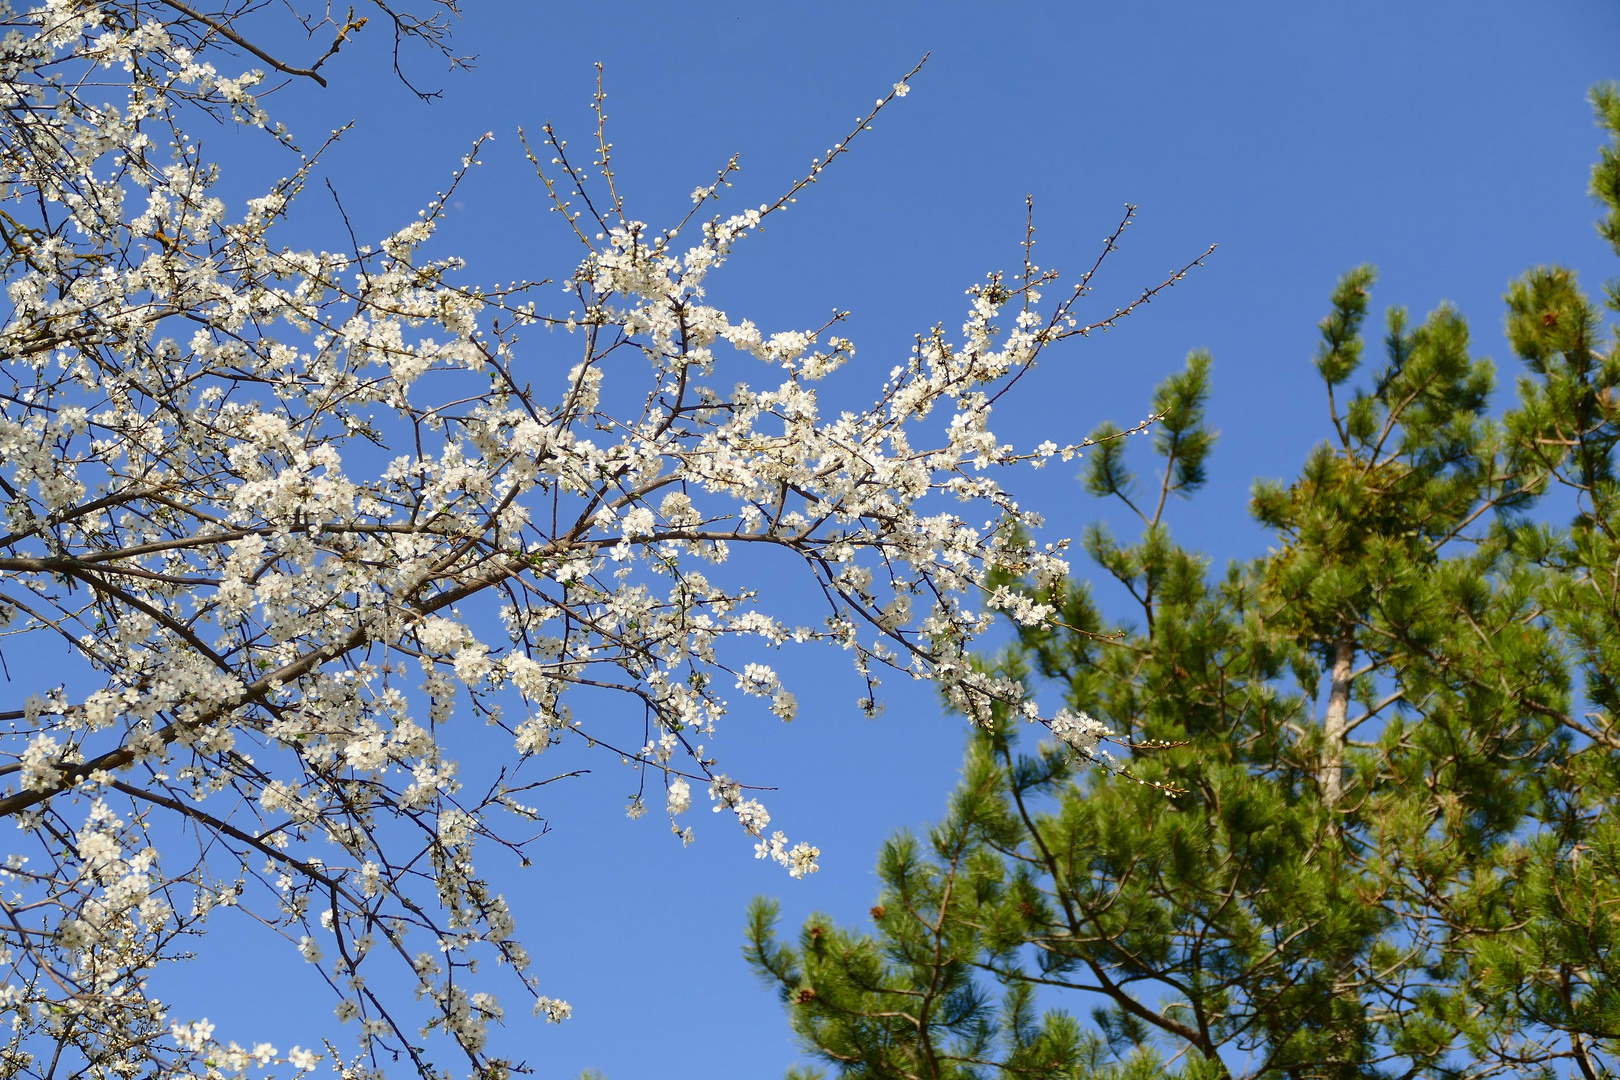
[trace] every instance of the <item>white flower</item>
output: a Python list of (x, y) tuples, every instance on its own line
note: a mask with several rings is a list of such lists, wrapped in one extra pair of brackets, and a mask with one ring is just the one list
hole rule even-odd
[(737, 679), (736, 686), (748, 694), (760, 696), (771, 696), (779, 686), (778, 676), (769, 666), (756, 663), (748, 663)]
[(471, 636), (465, 628), (452, 620), (437, 616), (431, 616), (420, 623), (416, 628), (416, 633), (424, 649), (431, 653), (442, 654), (449, 652), (453, 648), (470, 640)]
[(792, 877), (799, 878), (818, 871), (820, 867), (817, 863), (821, 849), (803, 842), (799, 842), (789, 851), (788, 856), (790, 867), (789, 872)]
[(649, 535), (654, 531), (655, 519), (653, 511), (646, 507), (637, 507), (625, 515), (621, 523), (622, 536), (627, 540)]
[(668, 812), (672, 817), (684, 813), (690, 808), (691, 802), (690, 784), (682, 777), (676, 776), (669, 783), (667, 787), (667, 804)]
[(453, 666), (457, 679), (469, 686), (475, 686), (483, 682), (495, 669), (495, 663), (488, 657), (488, 647), (480, 643), (475, 643), (461, 648), (455, 655)]
[(572, 1009), (568, 1002), (543, 996), (537, 998), (534, 1011), (537, 1016), (543, 1015), (548, 1023), (559, 1023), (571, 1017)]
[(215, 1026), (205, 1019), (189, 1024), (172, 1024), (170, 1030), (177, 1045), (183, 1050), (189, 1052), (200, 1052), (208, 1048)]
[(1114, 735), (1111, 729), (1084, 712), (1076, 713), (1064, 708), (1054, 716), (1049, 725), (1051, 731), (1060, 741), (1088, 759), (1095, 757), (1100, 740)]
[(322, 1056), (296, 1046), (288, 1054), (286, 1060), (289, 1065), (301, 1072), (311, 1071), (322, 1060)]

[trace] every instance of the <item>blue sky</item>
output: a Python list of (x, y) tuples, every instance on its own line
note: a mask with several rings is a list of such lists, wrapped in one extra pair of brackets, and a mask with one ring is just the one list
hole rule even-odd
[[(848, 385), (876, 385), (920, 329), (960, 323), (966, 286), (1018, 261), (1026, 193), (1036, 199), (1040, 264), (1078, 273), (1130, 202), (1140, 217), (1102, 274), (1092, 310), (1104, 314), (1216, 242), (1207, 266), (1107, 337), (1064, 345), (1018, 388), (997, 428), (1025, 442), (1077, 440), (1103, 419), (1139, 420), (1153, 385), (1198, 347), (1216, 358), (1211, 423), (1221, 431), (1208, 489), (1172, 519), (1181, 536), (1222, 561), (1263, 553), (1267, 541), (1243, 509), (1255, 476), (1289, 476), (1325, 431), (1326, 411), (1310, 358), (1335, 277), (1362, 261), (1381, 268), (1374, 305), (1407, 304), (1418, 317), (1448, 299), (1471, 319), (1477, 352), (1495, 357), (1510, 388), (1514, 364), (1501, 333), (1501, 293), (1529, 265), (1554, 262), (1579, 268), (1590, 289), (1620, 269), (1594, 232), (1585, 179), (1600, 139), (1583, 96), (1595, 80), (1620, 77), (1620, 4), (1457, 3), (1064, 5), (929, 3), (554, 4), (468, 0), (455, 46), (479, 58), (472, 72), (446, 73), (419, 55), (410, 73), (444, 96), (424, 105), (391, 78), (379, 20), (329, 64), (330, 89), (292, 85), (270, 107), (307, 144), (347, 120), (358, 121), (324, 166), (364, 242), (413, 219), (482, 131), (497, 136), (462, 192), (435, 251), (466, 256), (472, 281), (566, 275), (575, 254), (521, 155), (514, 129), (551, 120), (581, 148), (590, 138), (594, 61), (605, 63), (615, 159), (634, 216), (661, 227), (685, 213), (689, 192), (735, 152), (744, 166), (727, 205), (736, 210), (775, 196), (926, 52), (914, 89), (787, 215), (749, 243), (711, 291), (718, 305), (775, 328), (817, 326), (832, 307), (849, 309), (858, 358)], [(500, 1039), (544, 1077), (570, 1078), (589, 1066), (611, 1077), (777, 1075), (796, 1057), (779, 1004), (746, 971), (739, 954), (745, 902), (760, 891), (780, 896), (790, 931), (813, 909), (856, 923), (873, 900), (876, 848), (892, 830), (937, 818), (955, 775), (964, 729), (923, 689), (890, 683), (886, 716), (863, 720), (843, 657), (812, 651), (784, 663), (804, 704), (792, 727), (739, 716), (723, 747), (735, 772), (780, 788), (769, 801), (778, 824), (823, 848), (822, 872), (800, 883), (751, 857), (750, 845), (717, 817), (683, 850), (656, 813), (633, 823), (622, 812), (633, 778), (601, 755), (558, 759), (595, 772), (550, 788), (542, 805), (554, 831), (535, 845), (533, 868), (498, 874), (550, 993), (573, 1002), (574, 1020), (544, 1027), (518, 1008)], [(222, 1033), (273, 1019), (285, 1045), (337, 1027), (294, 963), (250, 982), (216, 943), (182, 979), (216, 1005)], [(1013, 482), (1057, 536), (1072, 535), (1107, 511), (1058, 466)], [(216, 149), (248, 192), (291, 166), (241, 133), (219, 132)], [(323, 243), (324, 191), (287, 242)], [(539, 334), (528, 343), (535, 365), (565, 363)]]

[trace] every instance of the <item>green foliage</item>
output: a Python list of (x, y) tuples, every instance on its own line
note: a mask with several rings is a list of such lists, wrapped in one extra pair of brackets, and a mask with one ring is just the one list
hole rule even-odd
[(1189, 355), (1185, 372), (1172, 376), (1157, 388), (1153, 397), (1153, 412), (1161, 418), (1156, 428), (1154, 442), (1156, 452), (1174, 464), (1164, 474), (1163, 492), (1188, 496), (1202, 487), (1206, 480), (1204, 463), (1215, 442), (1215, 434), (1205, 426), (1205, 406), (1209, 391), (1209, 376), (1212, 360), (1207, 351), (1199, 350)]
[[(1615, 145), (1601, 147), (1599, 161), (1593, 167), (1590, 187), (1592, 196), (1604, 207), (1605, 215), (1598, 223), (1598, 231), (1620, 255), (1620, 149)], [(1605, 81), (1592, 89), (1591, 98), (1599, 125), (1606, 128), (1610, 133), (1620, 132), (1620, 84)]]
[(1333, 312), (1320, 324), (1323, 341), (1315, 360), (1317, 369), (1330, 388), (1343, 383), (1359, 366), (1362, 347), (1360, 328), (1365, 316), (1369, 289), (1375, 277), (1374, 269), (1363, 265), (1341, 279), (1332, 297)]
[(1089, 435), (1088, 441), (1095, 444), (1083, 473), (1083, 479), (1088, 491), (1097, 496), (1115, 495), (1128, 500), (1134, 489), (1136, 479), (1124, 466), (1125, 434), (1115, 423), (1105, 422)]
[[(904, 833), (886, 845), (878, 869), (884, 886), (869, 929), (839, 929), (815, 915), (792, 947), (777, 939), (775, 905), (760, 900), (750, 916), (748, 959), (781, 994), (806, 1052), (844, 1077), (1351, 1078), (1616, 1077), (1620, 1063), (1620, 767), (1620, 351), (1569, 270), (1535, 268), (1506, 294), (1508, 339), (1525, 366), (1515, 407), (1492, 419), (1493, 365), (1472, 355), (1465, 320), (1445, 305), (1414, 327), (1403, 308), (1388, 312), (1381, 367), (1362, 371), (1371, 268), (1349, 272), (1335, 288), (1314, 363), (1324, 381), (1331, 431), (1291, 480), (1256, 483), (1250, 511), (1276, 535), (1269, 554), (1218, 573), (1170, 534), (1167, 498), (1200, 489), (1214, 439), (1205, 422), (1211, 360), (1200, 352), (1155, 391), (1158, 497), (1144, 499), (1117, 427), (1103, 426), (1083, 479), (1092, 494), (1121, 500), (1142, 522), (1132, 542), (1094, 525), (1084, 549), (1134, 600), (1140, 618), (1111, 621), (1079, 580), (1026, 588), (1058, 611), (1050, 625), (1016, 628), (1016, 644), (984, 666), (1001, 676), (1048, 685), (1070, 709), (1095, 714), (1134, 747), (1119, 769), (1082, 768), (1053, 744), (1026, 745), (1017, 718), (1002, 713), (969, 741), (960, 787), (925, 840)], [(1592, 99), (1609, 137), (1591, 183), (1607, 214), (1598, 227), (1620, 252), (1620, 88), (1603, 85)]]

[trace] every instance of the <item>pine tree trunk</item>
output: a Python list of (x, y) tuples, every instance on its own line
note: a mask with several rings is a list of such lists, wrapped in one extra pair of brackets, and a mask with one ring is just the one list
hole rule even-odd
[(1324, 803), (1331, 810), (1336, 810), (1342, 795), (1344, 750), (1347, 741), (1351, 685), (1355, 647), (1353, 633), (1346, 629), (1334, 643), (1334, 657), (1324, 729), (1324, 742), (1318, 776)]

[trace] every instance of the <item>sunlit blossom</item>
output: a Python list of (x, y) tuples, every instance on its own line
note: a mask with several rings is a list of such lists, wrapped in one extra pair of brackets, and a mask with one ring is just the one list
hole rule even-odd
[[(0, 624), (77, 650), (73, 690), (35, 686), (1, 741), (0, 811), (34, 847), (8, 861), (1, 882), (20, 914), (1, 933), (0, 1001), (13, 1019), (1, 1068), (19, 1076), (65, 1047), (76, 1069), (120, 1046), (119, 1076), (225, 1076), (281, 1064), (308, 1073), (327, 1055), (221, 1040), (192, 1003), (160, 1001), (149, 976), (217, 922), (243, 912), (274, 929), (336, 992), (335, 1014), (363, 1050), (343, 1077), (377, 1076), (375, 1061), (416, 1061), (424, 1030), (486, 1077), (511, 1072), (486, 1046), (508, 1008), (485, 982), (504, 977), (550, 1023), (572, 1014), (534, 975), (512, 911), (479, 872), (485, 859), (519, 858), (567, 802), (536, 759), (564, 740), (636, 769), (627, 814), (639, 818), (662, 780), (673, 833), (687, 844), (694, 781), (767, 859), (797, 878), (816, 872), (821, 849), (777, 830), (757, 790), (719, 770), (730, 725), (799, 714), (791, 681), (760, 655), (811, 643), (853, 669), (850, 697), (877, 714), (885, 672), (936, 682), (950, 704), (981, 724), (1004, 706), (1029, 715), (1022, 686), (975, 669), (968, 652), (997, 607), (1031, 625), (1053, 612), (993, 580), (1060, 578), (1066, 545), (1030, 541), (1041, 520), (1001, 485), (1006, 468), (1080, 451), (1048, 440), (1022, 450), (992, 428), (999, 394), (1054, 342), (1110, 326), (1181, 274), (1089, 325), (1076, 312), (1084, 288), (1045, 302), (1054, 273), (994, 274), (969, 289), (958, 319), (920, 335), (857, 409), (823, 407), (825, 380), (859, 386), (855, 343), (826, 326), (773, 328), (709, 303), (706, 287), (764, 222), (785, 209), (909, 83), (904, 80), (776, 201), (661, 228), (631, 218), (616, 194), (603, 143), (590, 179), (553, 132), (521, 142), (539, 173), (537, 192), (584, 254), (547, 284), (473, 285), (461, 260), (434, 248), (443, 213), (489, 143), (481, 137), (421, 214), (380, 237), (293, 250), (273, 234), (320, 172), (319, 147), (234, 207), (221, 198), (222, 172), (180, 124), (224, 117), (291, 144), (258, 97), (265, 72), (225, 70), (218, 29), (184, 8), (51, 0), (24, 14), (0, 0), (7, 311), (1, 319), (0, 474), (7, 509)], [(1057, 738), (1089, 756), (1110, 733), (1079, 713), (1049, 719)], [(500, 729), (472, 761), (457, 760), (457, 739), (478, 724)], [(693, 213), (723, 194), (736, 159), (692, 193)], [(814, 626), (789, 621), (794, 590), (825, 606)], [(330, 25), (333, 52), (364, 20)], [(429, 22), (403, 32), (439, 48)]]

